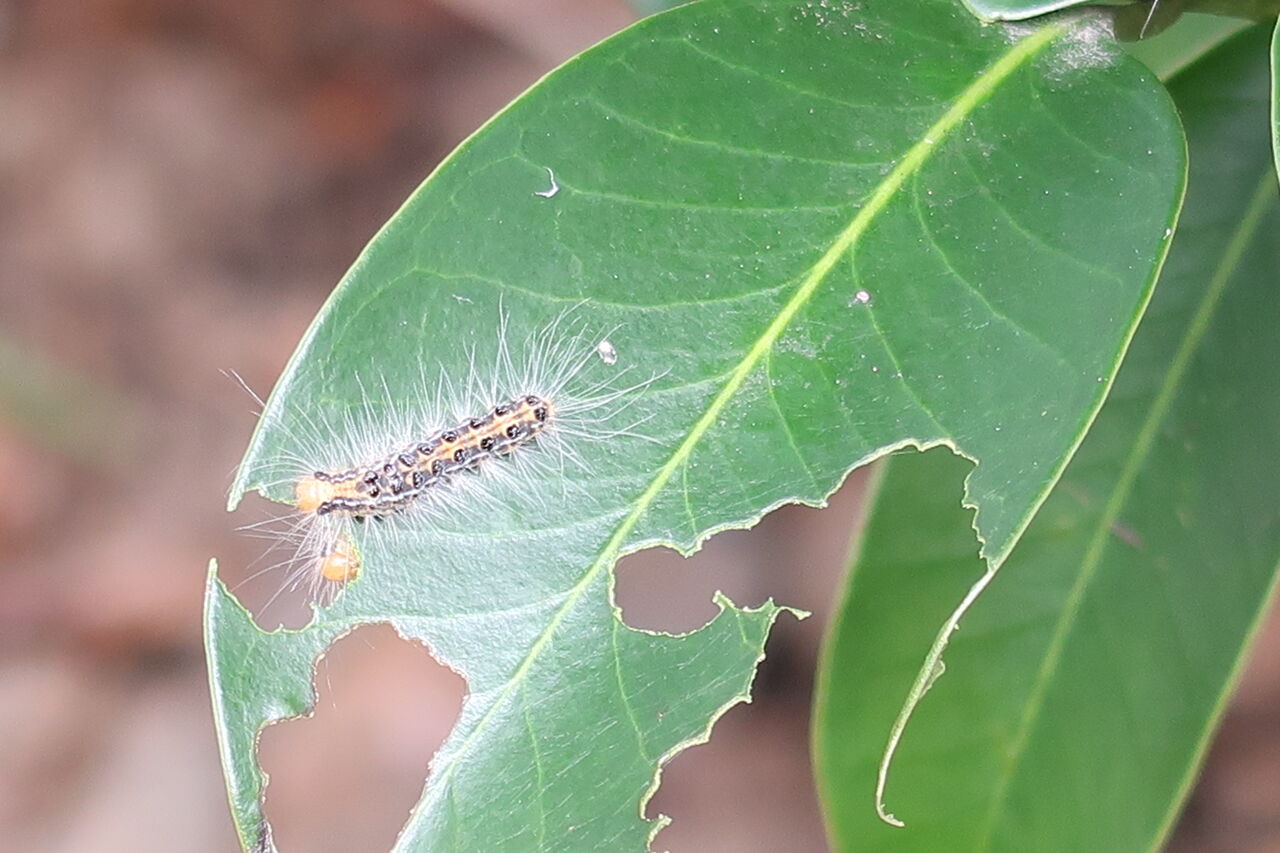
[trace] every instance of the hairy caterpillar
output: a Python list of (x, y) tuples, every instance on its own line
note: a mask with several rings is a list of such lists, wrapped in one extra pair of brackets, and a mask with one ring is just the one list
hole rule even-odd
[(295, 504), (301, 512), (322, 515), (339, 512), (361, 522), (366, 517), (380, 518), (402, 512), (416, 500), (460, 471), (474, 470), (487, 459), (504, 456), (540, 434), (549, 424), (553, 408), (551, 403), (533, 394), (494, 407), (485, 417), (470, 419), (420, 442), (395, 451), (369, 465), (335, 473), (320, 471), (299, 480), (295, 489)]
[(567, 464), (590, 471), (579, 442), (633, 435), (636, 422), (617, 425), (617, 418), (656, 377), (622, 387), (618, 380), (629, 368), (616, 368), (619, 353), (607, 335), (589, 335), (585, 322), (575, 318), (575, 306), (514, 345), (508, 341), (509, 319), (500, 308), (495, 348), (485, 353), (472, 348), (465, 354), (466, 376), (444, 365), (422, 370), (411, 388), (392, 388), (383, 376), (370, 383), (357, 379), (362, 398), (336, 421), (301, 411), (292, 430), (296, 450), (281, 456), (262, 483), (264, 489), (290, 493), (295, 511), (280, 531), (278, 521), (263, 526), (292, 551), (284, 561), (261, 571), (287, 567), (284, 588), (305, 588), (312, 600), (324, 604), (361, 573), (360, 537), (395, 535), (407, 525), (430, 524), (434, 519), (512, 494), (540, 502), (549, 498), (527, 485), (529, 476), (549, 473), (563, 481)]

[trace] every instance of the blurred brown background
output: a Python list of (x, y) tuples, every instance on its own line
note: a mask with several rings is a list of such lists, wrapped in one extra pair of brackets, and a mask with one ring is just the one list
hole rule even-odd
[[(236, 370), (260, 393), (267, 392), (310, 318), (363, 244), (437, 161), (477, 125), (550, 68), (633, 19), (623, 0), (228, 0), (212, 4), (175, 0), (0, 0), (0, 483), (0, 753), (0, 849), (19, 851), (234, 851), (236, 847), (218, 767), (200, 643), (200, 606), (206, 560), (217, 554), (229, 581), (246, 578), (264, 546), (233, 529), (261, 518), (261, 506), (226, 515), (224, 490), (253, 425), (253, 400), (219, 371)], [(821, 851), (825, 847), (807, 762), (808, 701), (817, 644), (841, 569), (848, 530), (857, 516), (861, 478), (855, 477), (826, 512), (786, 508), (752, 531), (719, 536), (691, 562), (659, 551), (628, 558), (620, 569), (619, 596), (630, 623), (686, 631), (711, 617), (714, 588), (750, 605), (769, 595), (816, 612), (805, 624), (784, 620), (771, 642), (753, 705), (736, 708), (717, 726), (712, 742), (675, 759), (650, 810), (676, 818), (657, 843), (673, 851)], [(263, 762), (273, 777), (267, 806), (283, 853), (353, 853), (388, 849), (462, 700), (462, 680), (383, 626), (341, 640), (320, 667), (317, 717), (273, 727), (263, 737)], [(1280, 851), (1280, 626), (1272, 620), (1172, 847), (1178, 851)], [(268, 575), (243, 583), (241, 595), (261, 610), (279, 579)], [(259, 615), (265, 625), (299, 622), (297, 602), (277, 601)]]

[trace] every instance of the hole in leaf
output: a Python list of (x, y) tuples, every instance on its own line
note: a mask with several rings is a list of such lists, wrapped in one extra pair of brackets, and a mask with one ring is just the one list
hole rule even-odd
[[(767, 647), (768, 656), (759, 668), (752, 704), (736, 706), (716, 723), (709, 742), (679, 753), (663, 770), (660, 786), (646, 809), (646, 817), (668, 816), (674, 821), (657, 835), (650, 849), (680, 853), (759, 850), (822, 851), (826, 849), (821, 815), (809, 760), (808, 727), (812, 669), (799, 660), (805, 641), (795, 620), (782, 618), (774, 628)], [(771, 683), (784, 689), (768, 689)]]
[(681, 633), (701, 628), (719, 612), (712, 599), (715, 591), (721, 591), (740, 607), (756, 607), (771, 596), (778, 603), (814, 612), (816, 618), (806, 620), (803, 633), (812, 634), (815, 646), (833, 599), (833, 582), (843, 571), (855, 525), (859, 520), (866, 479), (864, 469), (855, 472), (833, 496), (826, 510), (790, 504), (767, 515), (752, 529), (727, 531), (710, 537), (699, 551), (687, 558), (669, 548), (651, 548), (622, 558), (616, 569), (615, 597), (627, 625), (648, 630)]
[(422, 792), (430, 759), (455, 724), (465, 692), (465, 682), (458, 674), (436, 661), (422, 645), (401, 639), (389, 625), (364, 626), (335, 643), (316, 667), (318, 698), (314, 716), (269, 726), (261, 735), (260, 765), (270, 775), (265, 809), (280, 851), (327, 851), (383, 853), (391, 848), (396, 836)]
[(774, 627), (752, 689), (753, 703), (734, 707), (716, 723), (709, 743), (680, 752), (663, 770), (660, 786), (646, 807), (646, 817), (669, 816), (674, 821), (656, 836), (652, 849), (684, 853), (725, 850), (826, 850), (826, 845), (809, 759), (810, 704), (819, 644), (845, 570), (854, 529), (861, 523), (866, 475), (856, 471), (823, 510), (797, 506), (782, 507), (749, 531), (730, 531), (710, 538), (703, 549), (686, 560), (671, 550), (655, 549), (626, 557), (620, 565), (616, 594), (627, 624), (652, 630), (683, 631), (697, 629), (717, 613), (711, 595), (719, 588), (740, 606), (755, 606), (767, 598), (814, 613), (802, 622), (783, 616)]
[(298, 548), (284, 534), (295, 517), (288, 507), (266, 499), (254, 492), (245, 495), (233, 518), (246, 527), (219, 559), (218, 574), (231, 592), (250, 613), (259, 627), (268, 631), (281, 627), (299, 629), (307, 626), (312, 617), (310, 584), (296, 581), (297, 572), (306, 568), (298, 558)]

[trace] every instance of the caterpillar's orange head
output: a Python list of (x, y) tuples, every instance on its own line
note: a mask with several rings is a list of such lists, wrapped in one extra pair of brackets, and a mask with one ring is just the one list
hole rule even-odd
[(299, 480), (295, 487), (295, 506), (303, 513), (315, 512), (321, 505), (333, 499), (336, 491), (335, 484), (328, 480), (324, 480), (314, 476), (307, 476)]

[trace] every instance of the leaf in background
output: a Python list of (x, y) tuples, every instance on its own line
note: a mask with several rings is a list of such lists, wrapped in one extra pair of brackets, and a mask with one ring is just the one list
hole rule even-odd
[[(1205, 20), (1212, 20), (1214, 16), (1225, 16), (1242, 24), (1273, 19), (1280, 10), (1280, 0), (1142, 0), (1115, 10), (1114, 21), (1115, 32), (1118, 38), (1125, 41), (1144, 39), (1160, 34), (1178, 22), (1188, 13), (1202, 13), (1199, 17)], [(1207, 28), (1211, 31), (1214, 27), (1210, 24)]]
[(629, 5), (640, 15), (651, 15), (677, 7), (695, 1), (693, 0), (629, 0)]
[(1189, 14), (1182, 17), (1173, 25), (1157, 36), (1123, 44), (1127, 51), (1145, 64), (1160, 78), (1167, 80), (1226, 40), (1250, 26), (1248, 22), (1240, 19), (1196, 14)]
[(1171, 26), (1185, 14), (1195, 12), (1211, 15), (1224, 15), (1256, 21), (1272, 19), (1280, 9), (1280, 0), (1122, 0), (1118, 2), (1114, 0), (963, 0), (974, 14), (987, 21), (1014, 21), (1030, 19), (1056, 11), (1083, 6), (1114, 7), (1117, 32), (1123, 39), (1134, 39), (1156, 35)]
[(49, 353), (40, 352), (29, 343), (12, 338), (6, 329), (0, 328), (0, 431), (19, 431), (42, 447), (113, 476), (135, 468), (140, 462), (142, 444), (138, 439), (142, 417), (136, 402), (120, 389), (114, 388), (104, 376), (83, 374), (58, 361)]
[(1273, 153), (1275, 159), (1277, 174), (1280, 175), (1280, 21), (1278, 21), (1272, 38), (1270, 59), (1271, 77), (1271, 118)]
[(870, 797), (882, 739), (912, 668), (950, 604), (982, 567), (956, 494), (963, 468), (944, 454), (896, 458), (888, 466), (843, 607), (824, 650), (814, 752), (834, 846), (840, 851), (1078, 851), (1131, 853), (1159, 848), (1178, 813), (1275, 583), (1280, 537), (1276, 498), (1280, 459), (1265, 443), (1280, 430), (1280, 350), (1274, 345), (1280, 310), (1274, 291), (1280, 221), (1265, 122), (1267, 98), (1264, 33), (1254, 29), (1187, 69), (1170, 85), (1189, 133), (1192, 176), (1182, 221), (1165, 273), (1110, 398), (1083, 446), (986, 595), (970, 612), (948, 653), (950, 666), (899, 755), (889, 799), (907, 821), (907, 829), (893, 830), (877, 822)]
[(1020, 21), (1045, 15), (1053, 12), (1081, 6), (1097, 5), (1098, 0), (962, 0), (975, 15), (986, 21)]
[[(744, 698), (776, 608), (726, 610), (704, 629), (677, 638), (624, 627), (611, 602), (612, 566), (620, 554), (664, 542), (688, 551), (712, 531), (749, 525), (780, 502), (821, 503), (853, 467), (898, 446), (949, 444), (977, 462), (967, 486), (993, 566), (1005, 555), (1090, 423), (1150, 292), (1181, 197), (1184, 146), (1168, 95), (1086, 18), (1015, 33), (979, 23), (955, 2), (880, 0), (843, 4), (704, 0), (637, 25), (556, 71), (482, 129), (443, 164), (373, 240), (318, 317), (271, 397), (232, 495), (256, 487), (287, 500), (290, 483), (270, 484), (283, 459), (315, 453), (301, 437), (319, 425), (364, 420), (369, 387), (412, 399), (439, 376), (465, 377), (472, 345), (483, 363), (495, 350), (500, 299), (516, 341), (576, 304), (575, 321), (610, 334), (618, 363), (591, 362), (592, 376), (658, 377), (637, 399), (649, 441), (626, 436), (577, 448), (592, 471), (539, 475), (463, 521), (392, 526), (393, 535), (362, 538), (363, 575), (303, 631), (262, 633), (213, 576), (208, 587), (206, 629), (216, 716), (237, 825), (247, 845), (266, 835), (253, 743), (262, 725), (309, 709), (313, 659), (331, 640), (361, 623), (387, 621), (467, 677), (469, 696), (396, 850), (641, 850), (657, 824), (641, 817), (659, 765), (705, 733), (719, 712)], [(532, 509), (521, 494), (547, 496)]]

